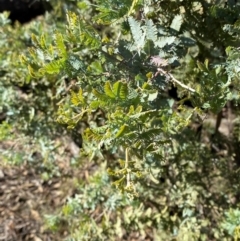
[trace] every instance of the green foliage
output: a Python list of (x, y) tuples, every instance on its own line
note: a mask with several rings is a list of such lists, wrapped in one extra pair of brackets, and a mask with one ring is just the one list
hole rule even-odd
[(240, 218), (240, 214), (239, 209), (232, 209), (228, 211), (225, 214), (226, 217), (223, 223), (222, 222), (222, 226), (233, 238), (234, 236), (234, 240), (239, 240), (240, 236), (239, 229)]
[[(44, 37), (48, 34), (42, 32), (46, 25), (49, 32), (53, 32), (56, 27), (54, 19), (48, 15), (45, 19), (41, 19), (22, 26), (17, 23), (12, 27), (8, 18), (8, 14), (2, 12), (0, 19), (1, 38), (0, 43), (1, 48), (0, 53), (0, 101), (1, 141), (3, 142), (0, 146), (0, 157), (1, 161), (15, 164), (29, 163), (37, 166), (43, 171), (42, 174), (45, 178), (49, 178), (55, 175), (59, 175), (59, 169), (56, 163), (58, 159), (57, 155), (59, 144), (55, 142), (56, 138), (61, 134), (65, 133), (64, 128), (56, 123), (55, 119), (58, 97), (65, 92), (65, 85), (63, 81), (56, 84), (56, 80), (44, 78), (33, 79), (31, 75), (36, 76), (33, 70), (44, 61), (43, 56), (43, 49), (49, 47), (49, 40)], [(33, 47), (33, 43), (39, 47), (38, 54), (39, 62), (27, 69), (25, 64), (27, 58), (32, 59), (31, 47)], [(57, 41), (58, 47), (61, 47), (61, 38)], [(50, 50), (47, 57), (53, 58)]]
[[(68, 240), (129, 240), (135, 232), (143, 238), (154, 240), (230, 240), (230, 236), (238, 236), (239, 175), (237, 171), (239, 167), (239, 129), (237, 123), (233, 129), (233, 135), (227, 138), (218, 131), (220, 114), (225, 105), (239, 103), (239, 22), (238, 17), (239, 5), (212, 1), (125, 1), (111, 0), (105, 1), (83, 1), (74, 3), (66, 2), (69, 9), (64, 17), (64, 6), (56, 2), (54, 13), (38, 23), (34, 21), (28, 25), (16, 28), (10, 27), (6, 14), (0, 14), (0, 23), (4, 33), (0, 41), (1, 82), (0, 89), (0, 98), (1, 110), (6, 111), (7, 120), (0, 125), (0, 140), (15, 139), (15, 135), (22, 138), (25, 148), (11, 156), (9, 151), (4, 154), (4, 160), (20, 163), (19, 159), (31, 162), (36, 151), (41, 153), (40, 167), (44, 167), (43, 178), (47, 179), (54, 175), (61, 175), (55, 164), (60, 145), (54, 139), (73, 130), (80, 131), (83, 138), (79, 159), (74, 160), (78, 169), (88, 166), (90, 177), (76, 183), (78, 193), (67, 201), (58, 215), (47, 216), (47, 225), (56, 232), (62, 221), (66, 222), (71, 233)], [(173, 87), (177, 88), (179, 101), (174, 101), (168, 94), (168, 90)], [(217, 124), (211, 127), (203, 122), (209, 115)], [(199, 123), (204, 126), (201, 134), (193, 129)], [(20, 89), (26, 86), (30, 89), (26, 94)], [(184, 104), (186, 100), (191, 102), (191, 108)], [(235, 116), (239, 113), (235, 108), (231, 108)], [(13, 61), (19, 57), (21, 61)], [(20, 42), (16, 36), (21, 36)]]

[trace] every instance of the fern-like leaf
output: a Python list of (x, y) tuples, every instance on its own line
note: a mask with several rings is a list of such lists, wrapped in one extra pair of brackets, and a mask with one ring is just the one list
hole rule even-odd
[(144, 47), (145, 37), (146, 34), (141, 27), (141, 24), (132, 17), (129, 17), (128, 19), (132, 35), (132, 36), (134, 40), (134, 44), (129, 48), (132, 50), (137, 50), (139, 54), (140, 52), (140, 50)]
[(97, 15), (97, 16), (93, 18), (98, 24), (112, 24), (110, 23), (114, 20), (118, 17), (118, 12), (117, 12), (113, 10), (108, 8), (109, 9), (105, 8), (98, 8), (97, 10), (101, 13)]
[(177, 31), (178, 33), (180, 30), (181, 26), (183, 22), (183, 19), (181, 15), (176, 15), (172, 21), (171, 26), (170, 24), (170, 28), (171, 28)]
[(104, 86), (104, 91), (106, 95), (112, 98), (115, 98), (115, 94), (113, 92), (112, 87), (109, 81), (107, 81)]
[(116, 82), (113, 86), (113, 91), (114, 95), (122, 99), (126, 99), (128, 95), (128, 89), (127, 84), (120, 81)]
[(157, 29), (152, 20), (150, 19), (151, 20), (146, 20), (146, 26), (145, 24), (146, 30), (146, 39), (152, 40), (153, 42), (157, 41)]
[(80, 88), (78, 92), (76, 93), (72, 91), (71, 92), (71, 100), (72, 104), (76, 105), (74, 106), (84, 105), (86, 103), (85, 99), (83, 95), (83, 90)]
[(79, 21), (77, 16), (76, 13), (72, 12), (68, 12), (67, 15), (67, 19), (68, 25), (70, 30), (73, 31), (77, 26), (78, 21)]
[(104, 94), (95, 89), (94, 88), (92, 92), (95, 96), (96, 97), (101, 100), (105, 100), (107, 96)]
[(128, 130), (128, 126), (129, 125), (125, 124), (123, 125), (122, 125), (115, 136), (115, 138), (117, 138), (123, 136)]
[(57, 60), (50, 62), (51, 63), (45, 65), (44, 67), (39, 70), (39, 74), (40, 72), (43, 76), (45, 73), (50, 74), (58, 74), (59, 72), (62, 68), (62, 60), (60, 59), (61, 60)]
[(98, 49), (101, 45), (101, 41), (100, 37), (97, 32), (92, 26), (85, 24), (85, 22), (81, 21), (80, 22), (81, 33), (80, 35), (81, 43), (85, 46), (92, 49)]
[(172, 36), (167, 37), (163, 36), (165, 37), (160, 37), (156, 43), (155, 41), (155, 45), (161, 48), (165, 47), (167, 45), (171, 45), (176, 39), (176, 37)]
[(55, 38), (56, 46), (58, 50), (59, 51), (62, 58), (66, 59), (67, 57), (67, 53), (63, 38), (62, 34), (58, 32), (55, 33)]
[(42, 34), (40, 39), (39, 43), (42, 49), (47, 49), (46, 40), (44, 34)]

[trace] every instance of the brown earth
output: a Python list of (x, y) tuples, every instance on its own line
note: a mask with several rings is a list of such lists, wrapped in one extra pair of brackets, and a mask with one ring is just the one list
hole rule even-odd
[[(39, 166), (33, 166), (28, 163), (15, 166), (4, 164), (3, 159), (0, 157), (0, 241), (52, 241), (63, 240), (69, 234), (67, 225), (61, 225), (64, 227), (56, 232), (51, 231), (47, 229), (44, 217), (44, 215), (55, 214), (59, 213), (61, 208), (66, 201), (66, 198), (70, 196), (75, 192), (74, 177), (83, 175), (69, 166), (70, 157), (75, 155), (77, 151), (77, 147), (72, 147), (71, 144), (65, 150), (70, 155), (63, 160), (59, 160), (60, 177), (54, 176), (47, 181), (44, 181), (40, 171)], [(10, 148), (9, 144), (3, 143), (0, 142), (0, 146), (6, 148)]]

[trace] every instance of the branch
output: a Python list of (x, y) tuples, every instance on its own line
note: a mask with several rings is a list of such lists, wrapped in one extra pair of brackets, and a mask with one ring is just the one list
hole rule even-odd
[(166, 71), (165, 71), (161, 68), (156, 69), (159, 71), (155, 74), (162, 73), (166, 76), (170, 77), (171, 80), (182, 87), (182, 88), (187, 89), (187, 90), (192, 92), (194, 93), (197, 91), (192, 88), (184, 84), (179, 81), (171, 74)]
[(131, 181), (130, 174), (128, 171), (129, 165), (129, 148), (126, 148), (125, 153), (125, 160), (126, 158), (125, 163), (125, 167), (127, 171), (127, 175), (126, 180), (127, 178), (127, 183), (126, 187), (129, 187), (131, 185)]

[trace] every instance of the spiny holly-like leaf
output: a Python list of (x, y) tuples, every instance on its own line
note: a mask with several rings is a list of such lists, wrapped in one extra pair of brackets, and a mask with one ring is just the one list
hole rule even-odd
[(122, 99), (126, 99), (128, 95), (128, 88), (127, 84), (120, 81), (119, 81), (115, 83), (114, 83), (113, 87), (113, 91), (114, 95)]

